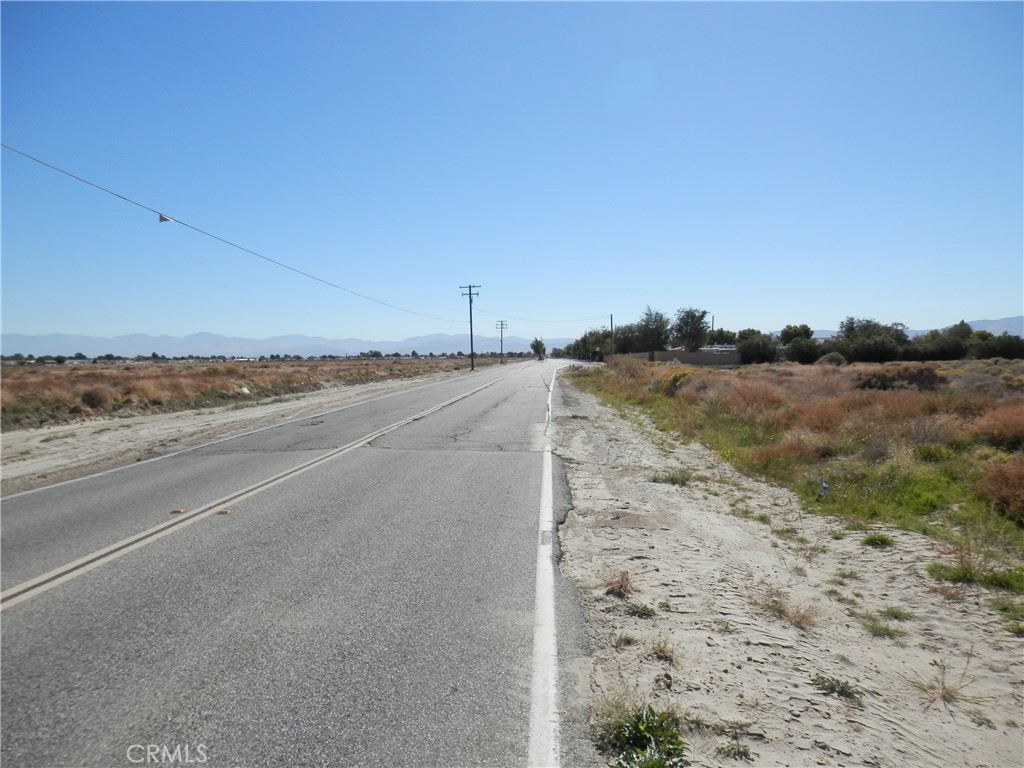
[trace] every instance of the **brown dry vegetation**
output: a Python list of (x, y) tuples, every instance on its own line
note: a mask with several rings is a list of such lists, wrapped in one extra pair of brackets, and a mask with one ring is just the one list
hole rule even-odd
[(704, 444), (741, 471), (793, 489), (811, 507), (824, 513), (888, 523), (941, 538), (969, 539), (976, 546), (994, 551), (1024, 588), (1024, 452), (1024, 361), (995, 360), (928, 363), (861, 364), (848, 366), (757, 365), (734, 369), (698, 368), (620, 358), (605, 366), (575, 373), (576, 381), (620, 406), (640, 404), (660, 428)]
[[(4, 366), (0, 386), (2, 405), (2, 426), (4, 430), (33, 427), (93, 416), (175, 411), (232, 403), (246, 404), (288, 394), (313, 391), (332, 387), (419, 376), (469, 368), (469, 358), (419, 359), (384, 358), (328, 361), (263, 361), (86, 364), (67, 364), (59, 366)], [(477, 365), (486, 365), (493, 361), (477, 359)]]

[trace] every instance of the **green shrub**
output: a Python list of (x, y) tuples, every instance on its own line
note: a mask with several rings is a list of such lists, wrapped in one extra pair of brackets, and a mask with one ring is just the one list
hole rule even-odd
[(684, 468), (680, 468), (669, 472), (657, 474), (650, 478), (651, 482), (681, 486), (686, 485), (691, 479), (693, 475), (692, 471)]
[(864, 537), (861, 542), (863, 545), (875, 548), (885, 548), (893, 546), (894, 540), (887, 535), (878, 533), (872, 533)]
[(638, 603), (630, 602), (625, 605), (625, 613), (630, 616), (647, 619), (648, 618), (652, 618), (656, 615), (656, 611), (649, 606)]
[(602, 730), (595, 741), (600, 751), (613, 757), (612, 768), (680, 768), (691, 765), (686, 756), (689, 745), (680, 735), (677, 723), (666, 713), (656, 711), (649, 705), (636, 710), (629, 718), (613, 723)]
[(848, 701), (860, 707), (861, 703), (862, 692), (857, 687), (850, 683), (839, 679), (820, 675), (816, 675), (811, 678), (811, 682), (814, 687), (824, 693), (835, 695)]

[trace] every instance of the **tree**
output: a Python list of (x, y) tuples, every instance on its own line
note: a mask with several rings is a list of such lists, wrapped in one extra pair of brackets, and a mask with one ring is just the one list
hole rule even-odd
[(818, 343), (812, 339), (801, 336), (797, 336), (790, 341), (786, 346), (785, 351), (785, 356), (787, 360), (806, 365), (815, 363), (821, 355), (821, 349)]
[(813, 332), (811, 328), (805, 324), (799, 325), (786, 325), (780, 333), (780, 340), (783, 345), (788, 345), (796, 339), (801, 338), (809, 340), (813, 338)]
[(710, 332), (708, 339), (709, 343), (714, 344), (735, 344), (737, 339), (737, 335), (735, 332), (719, 328)]
[(546, 349), (545, 345), (542, 339), (534, 338), (530, 345), (530, 347), (539, 360), (543, 360), (545, 355)]
[(838, 351), (850, 362), (886, 362), (898, 359), (908, 342), (906, 326), (900, 323), (884, 325), (872, 319), (862, 319), (847, 317), (840, 325), (839, 332), (829, 351)]
[(776, 362), (778, 355), (778, 348), (775, 340), (772, 336), (755, 331), (754, 335), (749, 335), (738, 342), (737, 347), (743, 364), (766, 363)]
[(635, 322), (618, 326), (615, 330), (614, 339), (614, 354), (626, 354), (641, 351), (640, 334), (638, 326)]
[(699, 310), (694, 308), (678, 309), (672, 329), (674, 337), (687, 351), (694, 352), (700, 349), (706, 343), (709, 330), (709, 324), (706, 319), (708, 314), (707, 310)]
[(664, 350), (669, 342), (671, 326), (669, 319), (664, 313), (654, 310), (648, 305), (645, 311), (636, 325), (638, 332), (639, 351), (646, 352)]

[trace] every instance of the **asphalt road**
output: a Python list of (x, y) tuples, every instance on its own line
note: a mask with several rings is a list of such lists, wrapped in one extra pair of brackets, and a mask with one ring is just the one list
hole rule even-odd
[[(2, 556), (2, 761), (5, 768), (190, 764), (212, 766), (518, 766), (594, 764), (584, 731), (572, 713), (571, 661), (586, 652), (577, 595), (558, 577), (556, 541), (545, 529), (544, 516), (564, 517), (569, 500), (557, 460), (545, 451), (549, 388), (557, 365), (550, 361), (495, 367), (84, 479), (3, 499)], [(551, 602), (557, 634), (557, 673), (540, 663), (544, 601)], [(544, 715), (545, 687), (556, 698), (559, 723)]]

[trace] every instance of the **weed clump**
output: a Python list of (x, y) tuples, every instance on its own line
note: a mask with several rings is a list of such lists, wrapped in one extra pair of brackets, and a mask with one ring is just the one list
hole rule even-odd
[(632, 581), (630, 573), (624, 570), (612, 576), (598, 586), (605, 589), (605, 594), (623, 599), (638, 591)]
[(628, 602), (625, 606), (625, 611), (626, 615), (638, 618), (647, 619), (655, 617), (656, 611), (648, 605), (632, 602)]
[(890, 536), (884, 534), (874, 533), (866, 536), (862, 539), (861, 544), (874, 548), (887, 548), (893, 546), (895, 542)]
[(859, 707), (862, 707), (862, 693), (857, 687), (850, 683), (839, 679), (820, 675), (816, 675), (811, 678), (811, 682), (814, 687), (821, 692), (837, 696)]
[(689, 483), (693, 475), (692, 471), (681, 468), (669, 472), (656, 474), (650, 478), (651, 482), (665, 484), (670, 484), (678, 486), (684, 486)]
[(649, 705), (637, 709), (626, 718), (609, 724), (599, 732), (596, 741), (598, 749), (612, 758), (612, 768), (682, 768), (691, 764), (685, 757), (690, 745), (681, 737), (676, 721), (665, 712), (658, 712)]

